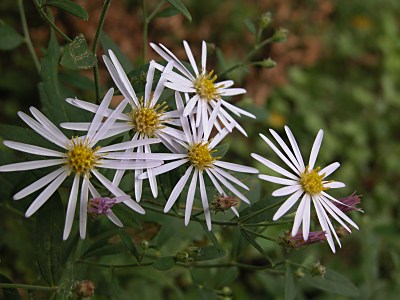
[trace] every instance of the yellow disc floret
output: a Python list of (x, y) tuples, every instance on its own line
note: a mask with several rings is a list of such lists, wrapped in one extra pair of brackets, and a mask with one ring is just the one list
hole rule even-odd
[(89, 176), (91, 170), (95, 168), (98, 163), (100, 156), (95, 153), (101, 148), (99, 147), (92, 149), (88, 144), (88, 140), (84, 140), (77, 138), (73, 138), (68, 146), (68, 150), (66, 160), (66, 165), (70, 168), (70, 172), (76, 173), (82, 176), (85, 175)]
[(190, 160), (191, 165), (200, 170), (203, 171), (203, 170), (211, 167), (216, 158), (211, 155), (211, 153), (215, 151), (213, 151), (209, 149), (209, 143), (207, 142), (203, 142), (192, 145), (188, 152), (189, 162)]
[(211, 100), (220, 98), (220, 94), (218, 91), (219, 88), (223, 87), (223, 85), (218, 86), (213, 83), (217, 80), (217, 75), (213, 74), (214, 71), (211, 71), (211, 72), (198, 75), (195, 81), (194, 82), (194, 87), (196, 91), (196, 92), (202, 99), (206, 99), (207, 101), (211, 101)]
[[(130, 114), (131, 118), (131, 122), (133, 129), (137, 132), (142, 133), (149, 137), (153, 137), (155, 135), (156, 131), (161, 129), (166, 126), (162, 124), (166, 121), (161, 119), (165, 111), (168, 107), (165, 103), (159, 104), (153, 107), (150, 107), (150, 104), (144, 104), (142, 99), (140, 99), (140, 106), (132, 110)], [(150, 103), (150, 101), (147, 102)]]
[(300, 183), (302, 186), (305, 192), (312, 195), (318, 194), (325, 190), (328, 190), (329, 188), (323, 186), (323, 179), (325, 176), (325, 174), (319, 174), (320, 167), (318, 167), (309, 171), (309, 167), (307, 166), (305, 170), (302, 174), (300, 178)]

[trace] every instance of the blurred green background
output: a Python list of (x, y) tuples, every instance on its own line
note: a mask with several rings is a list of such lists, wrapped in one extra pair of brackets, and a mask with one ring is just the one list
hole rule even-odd
[[(365, 1), (326, 0), (312, 1), (262, 1), (210, 0), (206, 2), (191, 0), (185, 2), (194, 20), (190, 24), (182, 15), (155, 19), (149, 26), (149, 41), (164, 43), (181, 58), (185, 58), (181, 41), (187, 39), (195, 54), (199, 54), (201, 39), (220, 49), (210, 54), (209, 65), (220, 71), (238, 62), (251, 50), (254, 38), (243, 21), (248, 18), (256, 24), (263, 13), (271, 11), (274, 29), (286, 28), (289, 32), (287, 41), (262, 49), (252, 60), (260, 60), (270, 57), (279, 65), (273, 69), (247, 65), (229, 74), (236, 84), (249, 90), (244, 99), (236, 99), (242, 107), (257, 112), (257, 122), (243, 117), (241, 122), (249, 134), (248, 140), (237, 133), (227, 139), (235, 142), (227, 154), (231, 160), (260, 167), (248, 156), (253, 151), (278, 163), (278, 159), (258, 136), (259, 131), (267, 135), (270, 127), (283, 134), (283, 124), (289, 125), (298, 140), (303, 155), (307, 157), (319, 128), (325, 129), (325, 136), (317, 162), (322, 166), (337, 160), (342, 165), (333, 178), (346, 183), (347, 187), (333, 194), (337, 197), (344, 197), (355, 191), (363, 196), (361, 205), (365, 213), (351, 214), (361, 229), (343, 239), (343, 248), (333, 255), (326, 244), (313, 247), (299, 253), (311, 262), (318, 261), (348, 277), (362, 290), (358, 299), (396, 299), (400, 293), (399, 191), (400, 173), (400, 97), (400, 2), (395, 0)], [(22, 44), (16, 51), (0, 51), (0, 104), (1, 123), (20, 124), (15, 113), (39, 102), (38, 83), (39, 79), (26, 46)], [(29, 222), (7, 210), (0, 208), (0, 271), (6, 273), (17, 282), (31, 282), (37, 272), (32, 267), (32, 245), (25, 245), (30, 238)], [(140, 65), (142, 49), (142, 30), (140, 1), (113, 1), (103, 29), (117, 44), (130, 60), (133, 68)], [(274, 276), (261, 272), (256, 273), (244, 272), (230, 285), (235, 299), (246, 299), (252, 293), (276, 299), (283, 299), (283, 284)], [(93, 38), (101, 8), (100, 0), (78, 1), (90, 13), (89, 23), (55, 10), (57, 24), (72, 37), (83, 31), (90, 44)], [(186, 287), (189, 279), (173, 273), (168, 282), (154, 275), (138, 272), (136, 282), (126, 276), (139, 300), (164, 295), (174, 298), (174, 294), (162, 294), (169, 284)], [(30, 1), (24, 1), (32, 40), (39, 57), (43, 56), (42, 48), (47, 46), (48, 30)], [(0, 18), (21, 32), (20, 19), (15, 1), (0, 2)], [(71, 86), (74, 96), (88, 99), (94, 97), (92, 73), (88, 71), (80, 86)], [(313, 289), (304, 288), (304, 292), (297, 297), (306, 299), (345, 299)], [(102, 65), (100, 71), (103, 89), (111, 82)], [(269, 194), (276, 186), (263, 182), (263, 193)], [(72, 74), (60, 69), (60, 81)], [(159, 59), (149, 48), (148, 58)], [(157, 1), (148, 1), (148, 7), (154, 7)], [(189, 289), (185, 295), (195, 295)]]

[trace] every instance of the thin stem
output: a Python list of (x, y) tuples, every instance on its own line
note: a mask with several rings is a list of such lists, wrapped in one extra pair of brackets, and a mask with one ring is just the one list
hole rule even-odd
[(276, 239), (271, 237), (269, 237), (260, 233), (256, 232), (252, 230), (247, 229), (246, 227), (242, 226), (242, 229), (251, 234), (261, 238), (275, 242), (276, 242)]
[(275, 207), (280, 205), (284, 200), (282, 200), (277, 202), (273, 204), (272, 204), (252, 213), (241, 218), (239, 218), (239, 220), (242, 224), (243, 223), (248, 220), (258, 215)]
[(270, 43), (274, 40), (273, 39), (271, 36), (270, 38), (266, 39), (262, 42), (258, 44), (256, 44), (253, 48), (245, 57), (241, 62), (230, 67), (224, 71), (220, 74), (219, 73), (219, 77), (222, 77), (233, 71), (239, 67), (241, 67), (245, 65), (252, 56), (258, 52), (261, 48)]
[(292, 223), (293, 221), (293, 219), (289, 220), (283, 221), (270, 222), (254, 223), (246, 223), (245, 226), (248, 227), (268, 226), (273, 226), (285, 224)]
[(153, 19), (158, 12), (165, 2), (165, 0), (161, 0), (163, 1), (160, 1), (151, 14), (149, 15), (147, 19), (149, 23), (152, 19)]
[(32, 285), (22, 284), (4, 283), (0, 283), (0, 288), (19, 288), (26, 289), (39, 290), (50, 291), (54, 291), (58, 289), (58, 287), (56, 286), (52, 287), (48, 286), (42, 286)]
[(285, 272), (277, 270), (273, 270), (270, 265), (260, 266), (241, 263), (235, 262), (228, 262), (230, 263), (210, 264), (189, 264), (177, 263), (176, 265), (181, 267), (190, 268), (218, 268), (237, 267), (242, 269), (257, 270), (264, 270), (268, 272), (278, 274), (282, 274), (282, 276)]
[(153, 262), (144, 263), (140, 264), (131, 264), (121, 265), (105, 264), (93, 262), (82, 260), (77, 260), (76, 263), (79, 263), (91, 265), (99, 267), (108, 268), (126, 268), (141, 267), (145, 267), (153, 265)]
[(23, 4), (23, 0), (18, 0), (19, 13), (20, 13), (21, 20), (24, 36), (25, 43), (26, 43), (33, 60), (33, 61), (38, 73), (40, 73), (41, 67), (40, 63), (33, 46), (32, 42), (30, 38), (29, 30), (28, 29), (26, 17)]
[[(100, 17), (94, 40), (92, 47), (92, 52), (97, 56), (96, 54), (98, 45), (99, 38), (101, 33), (105, 18), (107, 12), (110, 6), (111, 2), (111, 0), (106, 0), (104, 3), (102, 11)], [(100, 101), (100, 94), (99, 73), (98, 64), (97, 62), (93, 69), (94, 79), (95, 82), (96, 98), (97, 103), (101, 102)]]
[(44, 12), (43, 7), (40, 6), (37, 0), (34, 0), (34, 3), (41, 17), (57, 32), (68, 42), (72, 42), (72, 39), (68, 37), (65, 33), (60, 30), (49, 16)]
[(142, 64), (145, 64), (146, 59), (147, 55), (147, 49), (148, 31), (148, 26), (149, 20), (147, 16), (147, 9), (145, 4), (145, 0), (143, 0), (141, 1), (142, 5), (143, 23), (143, 45), (142, 60)]

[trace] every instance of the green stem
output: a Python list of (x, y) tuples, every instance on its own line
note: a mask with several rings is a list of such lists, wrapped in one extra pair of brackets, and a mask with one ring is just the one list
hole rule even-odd
[(260, 233), (256, 232), (252, 230), (247, 229), (246, 227), (242, 226), (241, 228), (247, 232), (258, 237), (268, 240), (275, 242), (276, 242), (276, 239), (271, 237), (269, 237)]
[(277, 202), (273, 204), (272, 204), (252, 213), (241, 218), (239, 218), (239, 220), (242, 224), (243, 223), (252, 218), (258, 215), (275, 207), (281, 205), (281, 203), (285, 200), (282, 200)]
[(72, 39), (68, 37), (65, 33), (60, 30), (49, 16), (44, 12), (44, 8), (40, 6), (37, 0), (34, 0), (34, 3), (41, 17), (57, 32), (68, 42), (72, 42)]
[(153, 19), (165, 2), (165, 0), (161, 0), (163, 1), (160, 1), (153, 11), (148, 17), (147, 19), (149, 23), (152, 19)]
[[(100, 17), (94, 40), (92, 47), (92, 52), (96, 55), (99, 39), (101, 33), (105, 18), (107, 12), (110, 6), (111, 2), (111, 0), (106, 0), (104, 3), (102, 11)], [(100, 103), (100, 94), (99, 73), (98, 64), (97, 62), (93, 69), (94, 79), (95, 82), (96, 98), (97, 103)]]
[(210, 264), (188, 264), (178, 263), (175, 265), (187, 268), (218, 268), (237, 267), (242, 269), (257, 270), (264, 270), (271, 273), (280, 274), (285, 274), (285, 272), (271, 269), (271, 265), (260, 266), (241, 263), (235, 262), (228, 262), (230, 263)]
[(82, 260), (78, 260), (75, 262), (79, 263), (91, 265), (99, 267), (108, 268), (128, 268), (141, 267), (145, 267), (153, 265), (153, 262), (144, 263), (140, 264), (133, 264), (119, 265), (105, 264), (93, 262)]
[(252, 51), (249, 52), (241, 62), (230, 67), (224, 71), (220, 74), (219, 73), (219, 77), (222, 77), (233, 71), (239, 67), (241, 67), (245, 65), (252, 56), (258, 52), (261, 48), (270, 43), (274, 40), (273, 39), (271, 36), (270, 38), (266, 39), (260, 43), (255, 45), (252, 50)]
[(147, 55), (147, 49), (148, 31), (148, 26), (149, 20), (147, 16), (147, 10), (145, 2), (145, 0), (143, 0), (141, 1), (142, 5), (143, 21), (143, 45), (142, 60), (142, 64), (145, 64), (146, 59)]
[(57, 285), (53, 287), (45, 286), (30, 285), (22, 284), (4, 283), (0, 283), (0, 288), (19, 288), (26, 289), (39, 290), (50, 291), (54, 291), (58, 289)]
[(24, 36), (25, 43), (26, 43), (33, 60), (33, 61), (38, 73), (40, 73), (41, 67), (40, 63), (33, 46), (32, 42), (30, 38), (29, 30), (28, 29), (26, 17), (23, 4), (23, 0), (18, 0), (19, 13), (20, 13), (21, 20)]
[(280, 225), (284, 224), (293, 223), (293, 219), (285, 221), (268, 222), (256, 223), (246, 223), (245, 226), (248, 227), (268, 226), (273, 226)]

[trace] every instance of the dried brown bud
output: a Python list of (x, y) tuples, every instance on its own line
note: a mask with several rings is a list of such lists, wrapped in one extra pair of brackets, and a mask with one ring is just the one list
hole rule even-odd
[(213, 200), (210, 204), (210, 209), (216, 213), (220, 211), (224, 211), (227, 210), (232, 207), (237, 205), (238, 204), (238, 200), (237, 200), (232, 196), (223, 195), (219, 195), (218, 197)]
[(285, 247), (288, 251), (292, 249), (297, 249), (307, 245), (319, 242), (326, 240), (326, 233), (323, 231), (310, 232), (307, 240), (304, 240), (302, 232), (298, 232), (295, 236), (292, 236), (289, 231), (285, 231), (283, 236), (282, 236), (278, 238), (278, 242), (281, 246)]
[(95, 288), (95, 284), (92, 281), (88, 280), (84, 280), (77, 282), (75, 285), (75, 292), (79, 300), (80, 299), (85, 299), (90, 297), (93, 296)]

